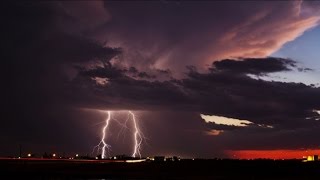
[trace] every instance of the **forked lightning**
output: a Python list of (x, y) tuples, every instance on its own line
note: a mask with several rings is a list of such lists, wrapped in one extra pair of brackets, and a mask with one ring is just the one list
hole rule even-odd
[[(106, 159), (110, 150), (111, 147), (107, 142), (108, 127), (110, 123), (111, 119), (112, 120), (118, 121), (114, 118), (112, 118), (114, 112), (110, 111), (106, 111), (107, 113), (107, 117), (105, 121), (105, 124), (102, 129), (102, 136), (100, 141), (98, 145), (94, 147), (93, 151), (94, 153), (96, 149), (98, 153), (101, 149), (101, 157), (102, 159)], [(130, 120), (132, 120), (133, 124), (133, 138), (134, 136), (133, 142), (134, 140), (133, 152), (131, 156), (135, 158), (137, 157), (141, 158), (141, 152), (140, 152), (142, 144), (144, 137), (139, 127), (136, 116), (132, 111), (128, 111), (129, 119)], [(120, 122), (117, 123), (121, 124)]]

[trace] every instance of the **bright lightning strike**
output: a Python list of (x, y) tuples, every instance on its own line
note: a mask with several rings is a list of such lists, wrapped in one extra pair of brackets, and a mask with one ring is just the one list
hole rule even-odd
[[(102, 136), (101, 140), (98, 145), (94, 147), (93, 152), (94, 152), (97, 147), (97, 152), (101, 151), (100, 150), (100, 148), (102, 152), (101, 153), (101, 158), (104, 159), (106, 158), (106, 148), (108, 151), (109, 152), (111, 146), (106, 143), (106, 135), (109, 124), (111, 117), (111, 113), (112, 112), (108, 111), (107, 112), (108, 115), (106, 121), (105, 119), (105, 124), (102, 130)], [(102, 147), (100, 147), (101, 145), (102, 143)]]
[(124, 124), (120, 123), (116, 118), (110, 116), (114, 113), (110, 111), (107, 111), (107, 119), (105, 120), (105, 124), (103, 127), (102, 132), (102, 136), (100, 141), (98, 145), (94, 147), (92, 154), (93, 153), (94, 153), (96, 149), (99, 153), (101, 149), (101, 158), (104, 159), (107, 157), (107, 152), (109, 152), (111, 146), (106, 142), (107, 136), (108, 127), (110, 123), (111, 120), (113, 120), (118, 123), (122, 127), (120, 131), (120, 133), (123, 129), (124, 128), (128, 129), (127, 125), (126, 125), (128, 120), (132, 120), (134, 128), (133, 131), (134, 141), (134, 145), (133, 150), (132, 157), (136, 158), (138, 155), (141, 159), (141, 152), (140, 152), (143, 140), (144, 140), (144, 137), (138, 125), (136, 116), (132, 111), (128, 111), (128, 118), (126, 119)]
[(134, 133), (134, 151), (132, 155), (132, 157), (136, 157), (138, 154), (141, 159), (140, 147), (141, 149), (141, 144), (143, 139), (141, 138), (143, 137), (137, 124), (135, 114), (130, 111), (128, 112), (131, 114), (134, 125), (135, 132)]
[(108, 127), (110, 119), (111, 119), (111, 112), (109, 111), (107, 111), (108, 115), (106, 122), (106, 124), (103, 128), (102, 132), (103, 134), (101, 141), (103, 143), (102, 152), (102, 156), (103, 160), (106, 156), (105, 153), (106, 155), (105, 151), (106, 153), (106, 148), (110, 149), (108, 148), (110, 147), (105, 141), (106, 135), (106, 131)]

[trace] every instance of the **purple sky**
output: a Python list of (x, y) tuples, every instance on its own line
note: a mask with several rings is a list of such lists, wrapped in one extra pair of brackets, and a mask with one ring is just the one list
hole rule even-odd
[[(111, 110), (121, 122), (126, 116), (125, 110), (132, 110), (138, 115), (141, 128), (146, 138), (142, 150), (142, 156), (161, 154), (191, 157), (226, 157), (229, 150), (318, 149), (320, 110), (319, 68), (320, 32), (318, 25), (320, 18), (320, 3), (316, 1), (247, 1), (159, 2), (73, 1), (49, 2), (19, 2), (5, 3), (3, 10), (2, 44), (5, 48), (2, 72), (3, 81), (2, 124), (0, 130), (0, 155), (16, 155), (21, 143), (26, 151), (41, 153), (45, 151), (88, 154), (101, 139), (101, 129), (107, 114), (98, 110)], [(132, 130), (128, 129), (124, 134), (119, 134), (120, 128), (116, 123), (110, 127), (108, 143), (112, 146), (111, 154), (131, 154), (133, 141)], [(237, 122), (245, 122), (246, 126), (235, 126)], [(227, 121), (232, 124), (220, 124)]]

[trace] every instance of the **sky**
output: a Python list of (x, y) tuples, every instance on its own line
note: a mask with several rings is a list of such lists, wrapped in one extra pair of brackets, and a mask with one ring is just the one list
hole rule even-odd
[[(317, 138), (320, 134), (320, 53), (320, 1), (293, 1), (176, 1), (137, 2), (97, 1), (53, 1), (5, 2), (1, 9), (2, 37), (1, 42), (4, 49), (1, 74), (2, 80), (1, 97), (0, 156), (17, 156), (20, 144), (24, 152), (41, 153), (91, 154), (93, 149), (101, 140), (103, 126), (107, 116), (106, 111), (111, 111), (113, 118), (108, 129), (106, 140), (111, 147), (110, 155), (132, 154), (134, 139), (133, 123), (129, 121), (124, 128), (129, 109), (136, 115), (138, 125), (145, 138), (142, 145), (141, 154), (147, 156), (158, 155), (211, 158), (215, 157), (240, 158), (260, 157), (277, 158), (300, 158), (302, 154), (315, 153), (320, 154), (320, 145)], [(290, 153), (282, 156), (280, 152)]]

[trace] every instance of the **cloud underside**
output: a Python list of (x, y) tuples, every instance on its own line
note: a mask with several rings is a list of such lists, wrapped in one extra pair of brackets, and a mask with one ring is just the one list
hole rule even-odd
[[(72, 86), (76, 86), (79, 91), (78, 97), (91, 97), (90, 103), (83, 101), (79, 105), (89, 106), (100, 109), (116, 109), (159, 110), (169, 110), (173, 109), (181, 111), (191, 111), (213, 116), (202, 116), (207, 122), (208, 127), (217, 130), (232, 130), (240, 127), (247, 126), (251, 128), (284, 129), (307, 128), (311, 126), (318, 126), (317, 120), (319, 115), (315, 109), (319, 108), (320, 93), (319, 88), (296, 83), (289, 83), (259, 80), (251, 78), (248, 74), (263, 74), (266, 76), (272, 72), (288, 71), (292, 68), (299, 68), (294, 61), (287, 59), (269, 57), (269, 58), (230, 59), (218, 61), (213, 63), (206, 73), (201, 73), (197, 71), (195, 67), (188, 67), (188, 71), (187, 78), (181, 79), (172, 79), (168, 81), (164, 81), (137, 79), (126, 73), (129, 70), (117, 69), (111, 66), (100, 67), (96, 69), (84, 70), (80, 72), (78, 77), (73, 80)], [(104, 78), (109, 80), (103, 85), (96, 82), (95, 78)], [(239, 119), (247, 119), (247, 121), (242, 121)]]

